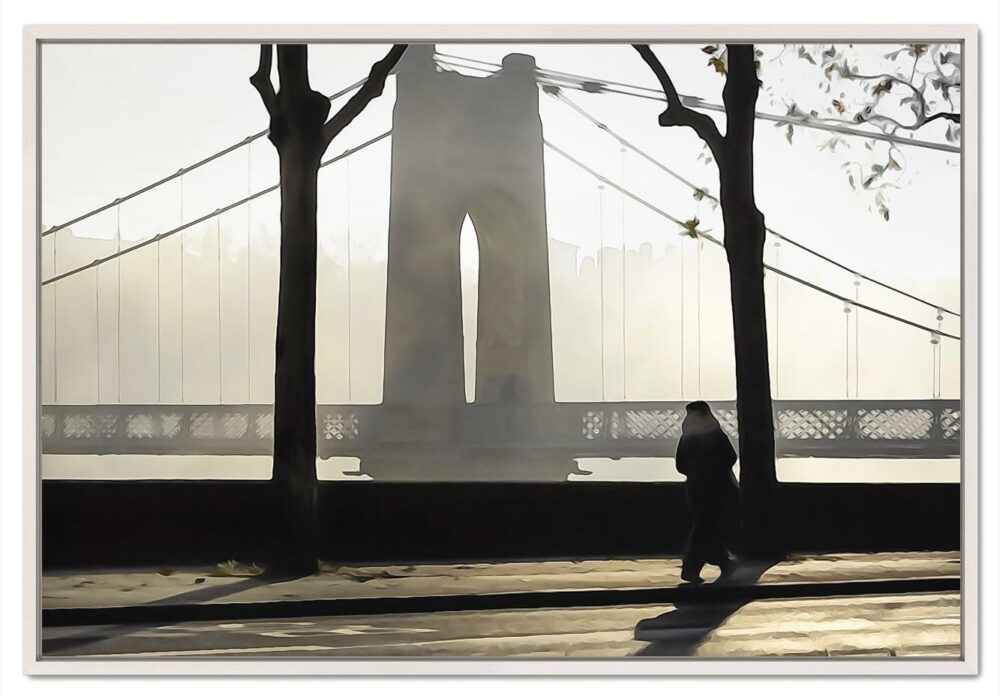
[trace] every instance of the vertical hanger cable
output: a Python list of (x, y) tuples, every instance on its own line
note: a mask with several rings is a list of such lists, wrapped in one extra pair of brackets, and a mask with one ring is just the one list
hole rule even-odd
[[(53, 392), (53, 402), (59, 404), (58, 389), (58, 358), (59, 354), (58, 345), (58, 292), (59, 284), (53, 284)], [(57, 231), (53, 236), (53, 271), (54, 275), (58, 275), (59, 271), (58, 266), (58, 240), (60, 235)]]
[[(252, 257), (252, 201), (247, 201), (247, 241), (246, 298), (246, 309), (247, 335), (246, 346), (247, 368), (247, 403), (252, 403), (252, 326), (251, 279)], [(252, 144), (247, 144), (247, 185), (248, 198), (252, 192)]]
[[(859, 387), (860, 381), (860, 326), (861, 312), (856, 312), (854, 321), (855, 335), (855, 398), (860, 398), (860, 391)], [(854, 282), (855, 292), (855, 301), (860, 302), (860, 289), (861, 281), (859, 276), (855, 276)]]
[[(775, 273), (775, 383), (775, 397), (780, 397), (780, 366), (781, 344), (780, 339), (781, 337), (780, 326), (781, 328), (780, 299), (781, 275)], [(775, 253), (775, 266), (780, 268), (781, 246), (780, 240), (774, 241)]]
[(683, 242), (679, 242), (677, 246), (680, 264), (680, 369), (680, 397), (683, 402), (685, 393), (684, 387), (685, 381), (685, 338), (684, 334), (685, 324), (685, 248)]
[(597, 256), (600, 275), (600, 335), (601, 377), (601, 400), (606, 401), (605, 349), (605, 333), (604, 320), (605, 310), (604, 273), (605, 269), (604, 240), (603, 202), (604, 194), (604, 184), (598, 184), (598, 204), (599, 212), (598, 216), (599, 230), (599, 247)]
[(697, 268), (696, 279), (697, 283), (696, 300), (696, 318), (697, 348), (697, 382), (698, 388), (697, 395), (699, 399), (703, 397), (702, 390), (702, 346), (701, 323), (702, 308), (701, 307), (701, 280), (702, 254), (703, 242), (699, 237), (697, 240)]
[(845, 398), (850, 398), (850, 323), (851, 307), (849, 303), (845, 302), (843, 309), (845, 324), (845, 353), (844, 357), (845, 361)]
[(346, 271), (347, 289), (347, 367), (348, 389), (348, 403), (353, 403), (352, 366), (352, 262), (351, 239), (351, 178), (350, 159), (346, 159), (347, 190), (346, 195), (346, 228), (347, 240), (346, 247), (347, 267)]
[[(627, 255), (626, 244), (626, 199), (624, 194), (620, 194), (621, 208), (621, 219), (622, 255), (621, 259), (622, 273), (621, 284), (622, 304), (621, 331), (622, 353), (622, 395), (623, 401), (627, 401), (627, 356), (626, 323), (627, 308), (626, 295), (626, 259)], [(626, 150), (623, 146), (620, 150), (621, 158), (621, 176), (622, 188), (626, 186)]]
[[(122, 377), (121, 362), (121, 336), (122, 324), (121, 319), (122, 315), (121, 306), (122, 295), (121, 272), (122, 259), (119, 257), (116, 262), (117, 272), (117, 327), (116, 336), (117, 340), (116, 351), (117, 383), (117, 402), (121, 404), (121, 381)], [(116, 206), (116, 236), (118, 252), (121, 253), (121, 233), (120, 218), (121, 204)]]
[(100, 309), (100, 266), (94, 267), (95, 275), (95, 325), (96, 347), (97, 398), (97, 404), (102, 403), (101, 394), (101, 385), (102, 381), (101, 366), (101, 332)]
[(221, 253), (222, 242), (221, 231), (221, 215), (216, 215), (217, 249), (217, 321), (218, 343), (218, 384), (219, 404), (223, 403), (223, 349), (222, 326), (222, 295), (221, 284), (222, 276)]
[(156, 277), (157, 332), (156, 330), (157, 350), (157, 403), (162, 403), (162, 351), (161, 328), (162, 317), (161, 296), (161, 242), (156, 242), (156, 262), (157, 266)]
[[(186, 230), (179, 233), (180, 273), (179, 277), (180, 289), (180, 380), (181, 403), (185, 403), (185, 322), (185, 243)], [(180, 184), (180, 210), (181, 224), (185, 222), (184, 209), (184, 175), (179, 178)]]

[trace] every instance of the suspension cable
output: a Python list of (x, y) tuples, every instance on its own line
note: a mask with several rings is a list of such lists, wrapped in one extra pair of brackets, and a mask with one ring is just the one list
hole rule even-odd
[[(706, 198), (718, 202), (718, 198), (709, 193), (707, 188), (699, 187), (645, 151), (626, 139), (568, 97), (558, 88), (543, 87), (543, 91), (572, 109), (616, 140), (623, 147), (632, 151), (692, 190), (701, 198)], [(809, 254), (852, 274), (857, 278), (861, 278), (920, 303), (955, 316), (960, 316), (960, 314), (888, 284), (851, 268), (820, 252), (777, 232), (769, 227), (765, 227), (766, 231), (779, 239), (783, 240)]]
[[(664, 102), (665, 98), (661, 91), (652, 88), (609, 80), (538, 68), (537, 72), (541, 83), (556, 87), (566, 87), (590, 93), (612, 93)], [(42, 237), (47, 236), (109, 209), (115, 205), (136, 197), (172, 180), (197, 169), (233, 151), (251, 143), (267, 135), (269, 131), (265, 129), (243, 139), (165, 177), (65, 222), (40, 232)], [(778, 115), (756, 112), (756, 118), (834, 132), (847, 135), (890, 142), (900, 145), (920, 147), (960, 154), (960, 147), (914, 139), (906, 139), (884, 133), (860, 131), (846, 126)], [(695, 97), (681, 95), (681, 101), (690, 108), (706, 110), (724, 111), (724, 106), (709, 103)], [(502, 68), (499, 64), (438, 52), (436, 56), (475, 63), (488, 66), (494, 70)], [(363, 78), (330, 95), (328, 99), (332, 101), (353, 91), (364, 84), (367, 78)], [(613, 89), (609, 86), (621, 87), (625, 89)], [(473, 68), (486, 72), (484, 68)]]
[[(898, 146), (908, 146), (954, 154), (961, 154), (961, 147), (949, 144), (917, 139), (903, 138), (883, 132), (869, 131), (861, 131), (845, 124), (811, 120), (805, 118), (755, 111), (755, 118), (759, 120), (831, 132), (846, 136), (892, 143)], [(637, 93), (605, 86), (597, 81), (581, 81), (566, 79), (546, 79), (545, 73), (540, 73), (540, 84), (592, 93), (609, 93), (647, 100), (665, 104), (665, 99), (662, 93), (658, 95)], [(724, 105), (707, 102), (697, 97), (680, 95), (681, 103), (693, 110), (725, 113)]]
[[(843, 302), (848, 302), (868, 311), (927, 332), (935, 332), (935, 330), (919, 323), (860, 302), (856, 303), (850, 299), (783, 270), (764, 263), (763, 267), (795, 282)], [(653, 212), (668, 219), (684, 229), (684, 223), (675, 217), (615, 183), (615, 182), (600, 174), (549, 141), (543, 140), (545, 145), (591, 175), (596, 179), (618, 190)], [(723, 243), (709, 234), (702, 232), (698, 232), (699, 236), (724, 249)], [(941, 331), (938, 335), (957, 340), (962, 340), (959, 336)]]
[[(183, 232), (190, 228), (212, 219), (214, 217), (257, 199), (280, 188), (280, 183), (263, 189), (189, 222), (184, 223), (172, 229), (153, 236), (119, 252), (97, 259), (91, 262), (45, 280), (40, 283), (43, 287), (79, 273), (92, 267), (101, 265), (149, 245)], [(384, 139), (390, 135), (392, 131), (387, 131), (363, 143), (321, 163), (320, 169), (352, 155)]]
[[(594, 94), (609, 93), (665, 103), (666, 99), (662, 90), (633, 84), (537, 67), (538, 83), (558, 87), (563, 87)], [(960, 148), (949, 144), (901, 137), (881, 132), (862, 131), (840, 122), (819, 121), (785, 115), (755, 112), (755, 118), (764, 120), (839, 133), (845, 135), (953, 153), (960, 153)], [(450, 54), (436, 53), (437, 57), (446, 59), (443, 63), (458, 67), (469, 68), (483, 72), (492, 72), (503, 67), (499, 64)], [(691, 109), (724, 112), (724, 105), (711, 103), (690, 95), (680, 95), (681, 102)], [(489, 67), (462, 66), (447, 59), (463, 61)]]
[[(176, 172), (81, 215), (59, 225), (54, 226), (40, 233), (43, 237), (52, 234), (138, 196), (193, 171), (222, 157), (267, 135), (270, 130), (266, 129), (248, 136), (240, 141), (218, 151), (191, 165), (181, 168)], [(367, 76), (331, 94), (328, 99), (332, 101), (357, 89), (365, 83)]]

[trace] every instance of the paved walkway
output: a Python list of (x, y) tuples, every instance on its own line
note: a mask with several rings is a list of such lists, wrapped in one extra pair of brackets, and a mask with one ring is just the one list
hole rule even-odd
[[(324, 565), (321, 573), (285, 582), (275, 582), (245, 575), (255, 569), (241, 565), (224, 565), (214, 568), (176, 568), (50, 572), (42, 577), (42, 609), (97, 609), (146, 605), (202, 605), (425, 597), (574, 592), (593, 590), (636, 590), (678, 587), (681, 583), (679, 558), (660, 559), (517, 562), (440, 565), (342, 567)], [(759, 578), (748, 578), (748, 582), (766, 586), (957, 578), (961, 572), (959, 552), (908, 552), (896, 553), (798, 556), (767, 568)], [(702, 577), (709, 582), (717, 578), (717, 570), (708, 567)]]
[(489, 611), (469, 611), (416, 614), (199, 622), (158, 625), (55, 627), (43, 629), (42, 652), (51, 657), (83, 656), (110, 658), (225, 658), (262, 659), (370, 657), (391, 658), (441, 657), (596, 658), (696, 656), (715, 658), (740, 658), (769, 656), (882, 658), (905, 657), (959, 658), (961, 648), (961, 603), (957, 592), (845, 598), (831, 597), (772, 600), (725, 606), (711, 615), (692, 616), (684, 606), (656, 605)]

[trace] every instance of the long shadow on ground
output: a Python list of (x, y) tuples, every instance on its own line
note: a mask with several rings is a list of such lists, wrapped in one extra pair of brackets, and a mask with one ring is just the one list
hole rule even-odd
[[(103, 641), (121, 637), (160, 626), (169, 625), (173, 622), (151, 622), (141, 624), (102, 626), (89, 627), (71, 635), (45, 639), (41, 641), (41, 656), (55, 656), (64, 651), (73, 651)], [(150, 602), (142, 606), (153, 606), (186, 602), (193, 603), (201, 603), (208, 602), (238, 593), (255, 586), (275, 584), (292, 581), (304, 576), (306, 574), (266, 574), (259, 576), (246, 578), (236, 582), (224, 585), (201, 587), (180, 594)]]
[[(642, 620), (636, 625), (634, 635), (636, 640), (650, 642), (648, 646), (634, 654), (638, 656), (666, 657), (671, 656), (691, 656), (710, 634), (741, 608), (753, 600), (748, 598), (725, 601), (707, 599), (699, 600), (696, 595), (693, 599), (676, 602), (674, 610), (653, 618)], [(777, 564), (777, 560), (741, 562), (737, 570), (726, 580), (717, 581), (713, 586), (732, 585), (754, 585), (768, 569)]]

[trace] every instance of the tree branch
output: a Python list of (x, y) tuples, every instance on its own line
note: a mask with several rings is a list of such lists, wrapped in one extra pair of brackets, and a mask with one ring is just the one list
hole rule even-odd
[(957, 124), (961, 124), (961, 114), (948, 112), (939, 112), (929, 117), (925, 120), (924, 124), (928, 123), (937, 119), (945, 119)]
[(683, 105), (676, 89), (668, 73), (647, 44), (632, 44), (635, 49), (651, 69), (661, 85), (667, 101), (667, 108), (659, 117), (659, 125), (664, 126), (686, 126), (692, 128), (696, 133), (709, 147), (718, 161), (724, 139), (715, 123), (710, 116), (693, 110)]
[(407, 47), (407, 44), (396, 44), (382, 59), (373, 65), (367, 79), (360, 89), (349, 100), (324, 126), (323, 131), (324, 140), (328, 144), (365, 109), (370, 102), (382, 94), (387, 77), (399, 61)]
[[(914, 113), (915, 119), (914, 124), (904, 124), (897, 119), (875, 113), (864, 120), (877, 125), (880, 121), (889, 124), (893, 127), (904, 130), (916, 131), (932, 121), (938, 119), (945, 119), (954, 123), (961, 124), (961, 117), (960, 113), (944, 112), (928, 115), (930, 109), (923, 91), (913, 83), (913, 78), (907, 80), (899, 76), (885, 73), (877, 74), (863, 74), (852, 71), (846, 65), (846, 61), (844, 66), (836, 70), (842, 77), (853, 80), (868, 81), (880, 80), (887, 83), (902, 85), (912, 92), (918, 106), (918, 111)], [(881, 97), (876, 95), (869, 106), (873, 109), (879, 102)], [(849, 121), (855, 123), (858, 121)]]
[(263, 43), (260, 47), (260, 56), (258, 69), (249, 79), (250, 83), (258, 92), (269, 115), (273, 117), (277, 108), (277, 99), (271, 78), (272, 54), (272, 45)]
[[(907, 80), (895, 75), (884, 74), (886, 73), (868, 75), (850, 71), (845, 62), (845, 66), (838, 71), (844, 78), (863, 81), (880, 80), (885, 83), (892, 84), (899, 84), (909, 89), (913, 94), (919, 106), (920, 111), (915, 115), (917, 119), (917, 123), (921, 125), (926, 122), (926, 117), (928, 106), (926, 99), (921, 89), (920, 89), (913, 84), (913, 77)], [(877, 92), (873, 103), (877, 104), (880, 98)]]

